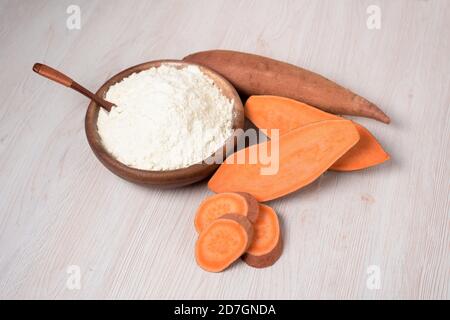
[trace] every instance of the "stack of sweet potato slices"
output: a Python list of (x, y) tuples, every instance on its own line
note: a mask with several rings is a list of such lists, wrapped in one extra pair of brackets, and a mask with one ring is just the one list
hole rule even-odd
[(258, 268), (263, 268), (273, 265), (281, 255), (283, 246), (281, 230), (278, 217), (274, 210), (267, 205), (259, 204), (253, 196), (247, 193), (237, 192), (228, 192), (216, 194), (207, 198), (200, 204), (195, 217), (195, 227), (199, 235), (196, 243), (195, 254), (198, 265), (208, 272), (219, 272), (224, 270), (240, 258), (249, 265)]

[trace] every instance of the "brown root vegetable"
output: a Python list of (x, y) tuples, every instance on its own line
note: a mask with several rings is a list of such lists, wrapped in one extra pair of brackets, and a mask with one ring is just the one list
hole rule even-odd
[(258, 268), (262, 268), (271, 266), (278, 260), (282, 253), (283, 247), (281, 231), (277, 215), (273, 209), (266, 205), (260, 204), (260, 214), (254, 226), (254, 235), (252, 243), (241, 259), (249, 265)]
[[(278, 166), (273, 174), (260, 174), (267, 165), (266, 161), (262, 162), (259, 157), (255, 163), (247, 161), (251, 155), (259, 154), (261, 150), (272, 150), (272, 143), (277, 143), (274, 139), (241, 150), (229, 156), (208, 182), (208, 187), (216, 193), (225, 192), (246, 192), (254, 196), (257, 200), (262, 202), (275, 199), (295, 191), (309, 184), (315, 180), (352, 147), (359, 141), (359, 134), (352, 122), (347, 120), (328, 120), (318, 122), (292, 130), (279, 137), (277, 154), (271, 155), (271, 161), (277, 161)], [(233, 159), (244, 159), (243, 163)]]
[(245, 216), (237, 214), (227, 214), (215, 220), (201, 232), (197, 240), (195, 248), (195, 255), (197, 264), (206, 271), (213, 272), (218, 272), (222, 271), (231, 265), (235, 261), (241, 257), (248, 248), (253, 238), (253, 227), (251, 223)]
[[(257, 127), (265, 129), (279, 129), (279, 134), (284, 134), (296, 128), (316, 122), (325, 120), (342, 119), (341, 117), (328, 113), (303, 103), (287, 98), (275, 96), (251, 96), (247, 101), (245, 105), (245, 114), (248, 119), (254, 123)], [(333, 164), (329, 170), (342, 171), (350, 171), (362, 169), (377, 165), (386, 161), (390, 158), (376, 139), (367, 129), (356, 123), (354, 124), (360, 135), (360, 139), (358, 143)], [(268, 137), (270, 137), (271, 130), (267, 130)]]
[(239, 92), (249, 96), (254, 95), (273, 95), (291, 98), (317, 107), (325, 111), (337, 114), (344, 114), (372, 118), (385, 123), (390, 123), (389, 117), (374, 104), (326, 78), (318, 74), (293, 65), (261, 56), (240, 52), (224, 50), (213, 50), (195, 53), (187, 56), (182, 60), (206, 66), (220, 73), (232, 83)]
[(258, 217), (259, 207), (257, 200), (248, 193), (240, 192), (234, 193), (221, 193), (213, 195), (205, 199), (200, 205), (197, 210), (194, 222), (197, 232), (200, 232), (214, 220), (226, 214), (231, 213), (239, 214), (247, 217), (250, 222), (254, 223)]

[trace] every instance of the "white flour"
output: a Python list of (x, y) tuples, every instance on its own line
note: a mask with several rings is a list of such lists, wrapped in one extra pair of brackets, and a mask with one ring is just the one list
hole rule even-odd
[(219, 149), (232, 134), (233, 102), (226, 98), (212, 80), (202, 73), (198, 67), (190, 66), (179, 70), (174, 67), (164, 65), (158, 68), (154, 68), (133, 74), (110, 88), (106, 95), (106, 100), (113, 102), (117, 107), (113, 108), (109, 113), (104, 110), (100, 110), (97, 123), (100, 136), (105, 147), (117, 160), (131, 167), (148, 170), (170, 170), (186, 167), (205, 159)]

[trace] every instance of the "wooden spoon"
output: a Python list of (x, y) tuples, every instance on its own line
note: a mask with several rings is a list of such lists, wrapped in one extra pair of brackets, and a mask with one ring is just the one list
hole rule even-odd
[(109, 112), (114, 105), (113, 103), (107, 101), (88, 90), (64, 74), (46, 65), (40, 63), (36, 63), (33, 67), (33, 71), (34, 71), (40, 75), (63, 85), (67, 87), (71, 88), (89, 98), (94, 101), (100, 106), (107, 110)]

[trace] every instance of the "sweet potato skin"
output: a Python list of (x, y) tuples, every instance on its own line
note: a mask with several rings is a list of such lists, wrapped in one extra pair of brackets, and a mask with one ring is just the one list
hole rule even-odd
[(279, 238), (277, 244), (272, 251), (264, 255), (260, 256), (255, 256), (246, 252), (242, 257), (242, 260), (247, 264), (253, 267), (258, 268), (265, 268), (273, 265), (280, 257), (282, 253), (283, 249), (283, 242), (281, 233), (280, 231)]
[(235, 192), (238, 194), (242, 196), (247, 202), (248, 208), (248, 212), (247, 217), (250, 222), (253, 223), (257, 220), (259, 212), (259, 204), (257, 200), (250, 194), (245, 192)]
[(330, 80), (314, 72), (286, 63), (265, 57), (247, 53), (225, 50), (212, 50), (195, 53), (187, 56), (182, 60), (203, 65), (220, 73), (231, 82), (240, 93), (248, 96), (253, 95), (272, 95), (283, 96), (307, 103), (328, 112), (372, 118), (385, 123), (390, 123), (389, 117), (374, 104)]
[[(264, 204), (260, 204), (260, 219), (254, 225), (254, 232), (253, 241), (246, 253), (242, 256), (242, 260), (249, 265), (256, 268), (263, 268), (271, 266), (279, 259), (282, 253), (283, 249), (282, 232), (278, 216), (274, 209)], [(271, 237), (276, 241), (273, 246), (270, 245), (274, 242), (269, 242), (269, 246), (265, 247), (263, 251), (257, 250), (262, 248), (261, 242), (254, 248), (255, 242), (262, 241), (258, 237), (260, 232), (264, 233), (263, 238), (268, 234), (272, 235), (277, 237)], [(264, 221), (267, 221), (271, 224), (268, 226)], [(271, 232), (275, 230), (275, 234)], [(264, 240), (262, 240), (263, 244)]]

